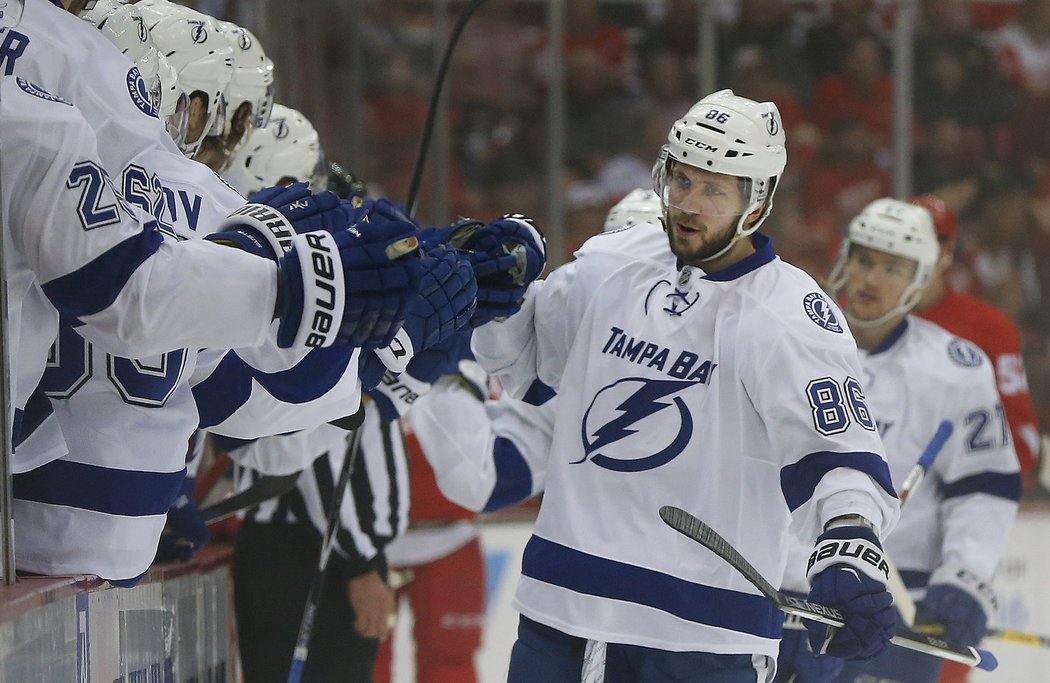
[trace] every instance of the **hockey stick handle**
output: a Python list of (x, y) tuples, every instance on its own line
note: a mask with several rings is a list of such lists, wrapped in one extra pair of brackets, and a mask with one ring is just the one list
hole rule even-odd
[(340, 471), (340, 475), (327, 510), (327, 524), (322, 541), (318, 562), (310, 584), (293, 654), (293, 658), (286, 683), (300, 683), (304, 667), (307, 660), (313, 625), (322, 595), (328, 560), (334, 544), (334, 539), (338, 529), (340, 515), (344, 494), (349, 486), (351, 474), (360, 449), (360, 443), (363, 429), (359, 428), (354, 431)]
[[(902, 511), (910, 495), (917, 489), (924, 479), (926, 474), (954, 431), (951, 421), (943, 420), (926, 446), (904, 481), (898, 493), (899, 504)], [(891, 593), (896, 607), (906, 625), (910, 626), (914, 624), (917, 608), (909, 594), (898, 569), (887, 554), (888, 572), (887, 590)]]
[(1050, 648), (1050, 636), (1048, 636), (1015, 630), (1003, 629), (987, 629), (986, 636), (1017, 644), (1039, 647), (1045, 647)]
[(954, 431), (953, 423), (945, 419), (939, 425), (932, 438), (923, 451), (918, 460), (906, 477), (898, 493), (901, 508), (912, 492), (916, 489)]
[[(990, 652), (977, 648), (954, 645), (932, 634), (901, 628), (890, 641), (895, 645), (941, 658), (990, 671), (995, 669), (998, 665), (996, 658)], [(793, 597), (778, 592), (778, 597), (774, 601), (779, 609), (788, 614), (841, 629), (845, 624), (845, 619), (840, 610), (807, 600)]]
[[(783, 612), (839, 628), (845, 625), (844, 614), (838, 609), (785, 595), (774, 587), (725, 539), (703, 522), (691, 514), (675, 506), (665, 505), (659, 509), (660, 518), (674, 530), (709, 549), (733, 567)], [(902, 629), (890, 640), (894, 644), (945, 659), (990, 671), (995, 669), (998, 664), (991, 652), (971, 647), (957, 646), (934, 636)]]

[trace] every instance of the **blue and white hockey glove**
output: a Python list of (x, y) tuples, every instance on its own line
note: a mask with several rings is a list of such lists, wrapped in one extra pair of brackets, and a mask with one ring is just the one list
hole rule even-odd
[(470, 321), (476, 327), (494, 319), (506, 318), (518, 311), (529, 284), (542, 273), (546, 262), (545, 239), (532, 220), (522, 214), (509, 214), (487, 224), (467, 219), (443, 228), (431, 228), (423, 231), (422, 241), (427, 244), (446, 243), (468, 253), (478, 284), (478, 306)]
[(193, 494), (195, 483), (195, 477), (185, 477), (180, 492), (167, 514), (167, 521), (158, 543), (156, 561), (164, 562), (175, 561), (188, 561), (196, 550), (198, 550), (210, 540), (210, 533), (194, 501)]
[(277, 186), (265, 189), (254, 195), (251, 202), (239, 208), (223, 221), (218, 232), (207, 235), (206, 239), (231, 246), (235, 246), (256, 255), (277, 261), (289, 249), (293, 235), (322, 230), (329, 232), (342, 231), (362, 220), (372, 208), (371, 203), (365, 205), (361, 200), (345, 201), (332, 192), (311, 193), (306, 183), (297, 183), (284, 187)]
[(420, 261), (419, 295), (409, 309), (404, 328), (413, 346), (413, 351), (417, 354), (440, 343), (461, 329), (467, 327), (476, 307), (478, 287), (470, 262), (458, 255), (455, 249), (446, 245), (432, 247), (426, 250)]
[(417, 298), (420, 273), (417, 227), (389, 202), (381, 199), (373, 205), (366, 216), (353, 227), (334, 233), (319, 231), (295, 236), (288, 254), (280, 259), (280, 289), (277, 307), (279, 320), (278, 345), (282, 347), (325, 347), (337, 342), (366, 349), (386, 347), (404, 323), (409, 307)]
[(841, 610), (845, 617), (845, 626), (837, 631), (824, 648), (828, 627), (815, 622), (807, 622), (811, 651), (845, 659), (869, 659), (878, 655), (886, 648), (895, 631), (896, 615), (891, 596), (887, 590), (888, 570), (878, 538), (871, 529), (861, 526), (841, 526), (827, 530), (818, 537), (814, 551), (810, 557), (807, 575), (811, 586), (809, 600)]
[(925, 598), (918, 606), (916, 616), (916, 625), (938, 625), (943, 627), (943, 638), (963, 646), (976, 646), (984, 637), (989, 617), (997, 610), (998, 602), (992, 586), (974, 573), (962, 567), (945, 565), (938, 568), (931, 576)]

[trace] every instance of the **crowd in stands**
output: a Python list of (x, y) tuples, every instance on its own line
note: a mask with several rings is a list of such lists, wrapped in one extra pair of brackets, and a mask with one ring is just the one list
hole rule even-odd
[[(934, 193), (958, 214), (960, 238), (950, 282), (954, 288), (978, 295), (1004, 310), (1022, 329), (1029, 382), (1042, 425), (1050, 425), (1050, 179), (1050, 0), (919, 0), (916, 14), (914, 92), (914, 193)], [(720, 0), (713, 5), (717, 23), (717, 83), (751, 99), (775, 101), (784, 118), (791, 162), (776, 195), (777, 217), (768, 227), (782, 257), (821, 279), (827, 276), (847, 221), (872, 200), (892, 193), (893, 83), (891, 61), (896, 0)], [(697, 98), (700, 62), (699, 0), (570, 0), (565, 6), (564, 67), (566, 86), (566, 201), (569, 208), (564, 256), (599, 229), (606, 211), (632, 188), (650, 185), (650, 168), (670, 123)], [(454, 164), (447, 171), (454, 213), (485, 216), (508, 204), (544, 217), (547, 69), (547, 3), (540, 0), (489, 0), (466, 27), (455, 54), (448, 86)], [(355, 17), (366, 61), (361, 172), (393, 197), (406, 195), (431, 88), (436, 57), (435, 3), (428, 0), (374, 0)], [(197, 0), (203, 9), (251, 24), (241, 1)], [(328, 56), (347, 37), (332, 29), (321, 40), (330, 46), (317, 52)], [(335, 145), (344, 144), (349, 132), (339, 127), (322, 132)], [(452, 15), (467, 3), (449, 0)], [(310, 116), (331, 122), (330, 117), (303, 108)], [(275, 32), (272, 12), (266, 31)]]

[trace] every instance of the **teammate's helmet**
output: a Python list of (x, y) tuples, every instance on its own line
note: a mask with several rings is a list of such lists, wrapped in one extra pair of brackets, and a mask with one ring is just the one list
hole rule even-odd
[(328, 172), (317, 133), (311, 123), (298, 111), (275, 103), (269, 123), (253, 135), (249, 143), (243, 146), (232, 156), (222, 174), (224, 179), (237, 190), (248, 197), (265, 187), (276, 185), (287, 179), (294, 181), (309, 181), (312, 190), (319, 191), (327, 188)]
[(837, 291), (846, 283), (846, 265), (853, 245), (858, 245), (909, 259), (915, 262), (916, 268), (910, 284), (901, 295), (897, 307), (875, 320), (861, 321), (850, 317), (850, 323), (858, 327), (871, 327), (879, 325), (897, 315), (910, 311), (918, 302), (933, 273), (938, 260), (940, 250), (930, 212), (921, 207), (891, 198), (879, 198), (870, 203), (850, 222), (847, 235), (842, 244), (839, 257), (830, 279), (831, 287)]
[(659, 223), (663, 213), (660, 197), (652, 189), (639, 188), (630, 192), (617, 203), (608, 213), (603, 228), (603, 233), (647, 222)]
[[(783, 126), (779, 111), (773, 102), (758, 102), (735, 95), (728, 88), (709, 95), (698, 102), (680, 119), (673, 124), (668, 136), (668, 142), (654, 170), (654, 188), (661, 199), (665, 213), (668, 206), (668, 172), (673, 163), (681, 163), (712, 172), (747, 179), (745, 191), (747, 203), (737, 224), (736, 238), (754, 233), (769, 214), (777, 182), (786, 165), (787, 156)], [(761, 206), (763, 211), (753, 224), (745, 227), (746, 217)], [(710, 258), (716, 258), (729, 249), (729, 244), (726, 249)]]
[(931, 214), (938, 239), (944, 241), (953, 240), (957, 235), (958, 231), (956, 217), (953, 211), (939, 198), (933, 195), (928, 194), (913, 197), (909, 199), (909, 203), (926, 209)]
[(233, 51), (216, 22), (209, 17), (194, 10), (162, 0), (141, 0), (136, 5), (141, 11), (157, 47), (178, 74), (178, 82), (189, 98), (202, 97), (207, 110), (202, 126), (195, 126), (191, 120), (188, 138), (180, 147), (186, 156), (194, 156), (206, 136), (223, 135), (226, 122), (226, 104), (224, 92), (233, 74)]
[(188, 101), (179, 87), (174, 69), (159, 52), (137, 6), (118, 3), (114, 0), (99, 0), (94, 6), (81, 12), (81, 17), (98, 28), (135, 65), (143, 79), (150, 101), (175, 142), (181, 145), (185, 138), (188, 115)]
[[(266, 126), (274, 103), (274, 65), (264, 52), (260, 42), (250, 31), (230, 22), (218, 22), (233, 51), (233, 74), (226, 90), (226, 96), (229, 115), (227, 126), (227, 148), (232, 150), (249, 139), (254, 129)], [(247, 117), (241, 130), (240, 126), (243, 116)]]

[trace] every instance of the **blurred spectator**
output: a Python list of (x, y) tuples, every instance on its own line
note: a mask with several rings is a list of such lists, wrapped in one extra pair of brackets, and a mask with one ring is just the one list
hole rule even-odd
[(1042, 95), (1050, 92), (1050, 3), (1045, 0), (1023, 0), (1015, 19), (995, 32), (991, 37), (992, 44), (996, 50), (1000, 68), (1011, 82), (1032, 95)]
[(968, 195), (959, 199), (968, 205), (975, 195), (982, 165), (988, 158), (987, 144), (975, 126), (963, 126), (958, 120), (948, 117), (938, 117), (927, 124), (923, 135), (916, 138), (915, 169), (915, 185), (918, 192), (940, 194), (942, 190), (950, 195), (961, 191)]
[[(793, 8), (784, 0), (740, 0), (739, 17), (732, 23), (724, 27), (719, 36), (719, 61), (722, 82), (731, 78), (735, 60), (742, 49), (759, 48), (768, 60), (768, 65), (777, 79), (796, 92), (809, 92), (810, 77), (801, 48), (796, 44), (794, 35)], [(785, 118), (785, 126), (793, 130)]]
[(791, 132), (787, 142), (792, 172), (805, 172), (819, 148), (820, 134), (816, 127), (808, 120), (805, 110), (792, 88), (773, 71), (768, 54), (759, 47), (747, 46), (736, 50), (733, 59), (730, 85), (737, 94), (759, 101), (772, 101), (779, 109), (785, 129)]
[(857, 38), (867, 35), (879, 27), (872, 0), (832, 0), (827, 3), (817, 3), (824, 13), (810, 29), (804, 42), (810, 70), (816, 77), (837, 70), (846, 53)]
[(877, 136), (880, 147), (888, 147), (892, 117), (893, 95), (893, 81), (886, 68), (883, 47), (874, 33), (866, 33), (854, 37), (845, 47), (838, 72), (825, 74), (815, 82), (810, 105), (811, 118), (820, 129), (825, 132), (844, 119), (858, 119), (864, 122), (869, 130)]
[(1040, 266), (1032, 249), (1036, 233), (1033, 206), (1033, 184), (1027, 175), (1014, 169), (1003, 169), (987, 174), (979, 203), (973, 235), (976, 240), (976, 251), (972, 257), (973, 266), (984, 298), (1007, 313), (1013, 320), (1020, 320), (1028, 311), (1037, 311), (1044, 300), (1040, 277)]
[(862, 119), (844, 118), (837, 121), (830, 129), (824, 139), (819, 159), (815, 162), (813, 170), (806, 182), (804, 203), (807, 221), (817, 229), (836, 231), (845, 226), (851, 218), (873, 200), (890, 194), (890, 178), (887, 172), (875, 162), (875, 153), (878, 147), (878, 138)]
[(450, 92), (455, 111), (455, 153), (464, 175), (466, 202), (463, 213), (474, 216), (491, 213), (493, 208), (505, 204), (500, 197), (501, 192), (512, 192), (521, 201), (535, 207), (539, 200), (525, 200), (525, 196), (537, 197), (542, 186), (543, 146), (535, 141), (542, 133), (541, 87), (536, 74), (538, 53), (543, 40), (543, 29), (524, 23), (511, 0), (493, 0), (477, 13), (464, 30), (453, 56), (450, 74)]

